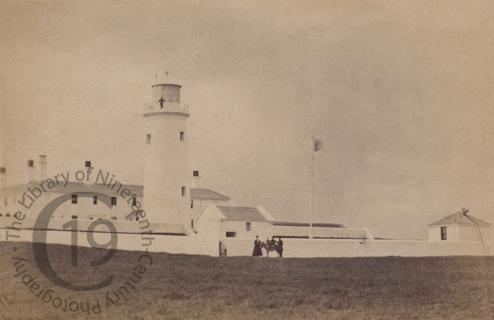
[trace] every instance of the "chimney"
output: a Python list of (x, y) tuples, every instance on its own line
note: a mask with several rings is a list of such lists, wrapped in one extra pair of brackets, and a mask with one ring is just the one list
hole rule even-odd
[(46, 179), (47, 177), (47, 156), (45, 155), (39, 155), (38, 158), (38, 170), (39, 180), (42, 181)]
[(200, 178), (199, 171), (197, 170), (193, 170), (192, 178), (191, 183), (191, 188), (198, 188), (199, 186)]
[(28, 160), (27, 161), (27, 182), (29, 183), (33, 182), (35, 178), (34, 165), (34, 161), (30, 159)]
[(6, 176), (6, 168), (4, 167), (0, 167), (0, 189), (4, 187), (5, 186)]

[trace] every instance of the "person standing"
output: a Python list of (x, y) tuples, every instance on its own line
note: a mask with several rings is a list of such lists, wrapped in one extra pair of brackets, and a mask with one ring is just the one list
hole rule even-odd
[(278, 248), (279, 256), (282, 257), (283, 255), (283, 242), (281, 238), (282, 237), (278, 237), (278, 246), (279, 250)]
[(261, 242), (258, 238), (258, 236), (256, 236), (256, 238), (254, 242), (254, 245), (253, 256), (262, 256)]

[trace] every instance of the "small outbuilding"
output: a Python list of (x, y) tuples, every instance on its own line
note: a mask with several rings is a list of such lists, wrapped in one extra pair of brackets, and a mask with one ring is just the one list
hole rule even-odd
[(254, 239), (257, 234), (262, 240), (273, 235), (272, 227), (274, 218), (262, 206), (250, 207), (226, 206), (219, 206), (213, 203), (209, 203), (205, 211), (197, 221), (197, 231), (209, 233), (213, 230), (221, 238), (229, 238)]
[(458, 242), (481, 241), (494, 241), (492, 224), (468, 214), (469, 210), (463, 207), (460, 211), (456, 212), (430, 224), (429, 225), (429, 235), (428, 237), (429, 241), (445, 241)]

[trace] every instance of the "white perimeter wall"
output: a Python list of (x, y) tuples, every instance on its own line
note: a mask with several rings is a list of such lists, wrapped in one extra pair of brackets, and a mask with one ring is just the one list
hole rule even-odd
[[(433, 242), (414, 240), (369, 240), (365, 241), (353, 240), (321, 239), (283, 239), (284, 245), (283, 257), (355, 257), (378, 256), (442, 256), (465, 255), (494, 255), (494, 243), (485, 244), (488, 252), (484, 253), (481, 242)], [(253, 246), (253, 240), (244, 240), (238, 239), (226, 238), (222, 240), (226, 248), (228, 256), (246, 256), (252, 254)]]
[[(435, 242), (403, 240), (369, 240), (365, 241), (353, 240), (319, 239), (284, 239), (284, 257), (360, 257), (383, 256), (443, 256), (466, 255), (494, 255), (494, 243), (485, 243), (486, 252), (483, 251), (483, 245), (479, 242)], [(212, 237), (202, 237), (198, 235), (186, 236), (153, 235), (125, 234), (118, 234), (118, 249), (124, 250), (139, 251), (163, 252), (181, 254), (196, 254), (218, 256), (219, 252), (219, 239)], [(251, 256), (253, 248), (253, 241), (244, 239), (224, 238), (221, 240), (226, 248), (228, 256)], [(48, 243), (62, 244), (71, 245), (71, 233), (63, 231), (49, 231)], [(21, 238), (14, 240), (32, 242), (32, 230), (21, 230)], [(78, 232), (78, 245), (88, 247), (87, 232)], [(100, 243), (108, 242), (110, 234), (94, 234), (96, 241)], [(0, 238), (3, 242), (6, 238), (5, 229), (0, 229)], [(153, 237), (152, 241), (147, 240), (146, 237)]]
[[(123, 250), (136, 251), (164, 252), (176, 254), (186, 254), (219, 256), (219, 243), (217, 239), (197, 236), (199, 235), (187, 236), (160, 235), (144, 234), (146, 235), (135, 234), (126, 234), (118, 233), (117, 236), (118, 249)], [(71, 232), (50, 230), (47, 234), (47, 243), (71, 245)], [(33, 230), (22, 230), (19, 232), (20, 238), (10, 238), (10, 241), (33, 242)], [(98, 243), (107, 243), (111, 236), (109, 233), (92, 233), (94, 240)], [(88, 232), (78, 232), (77, 242), (79, 246), (87, 247), (91, 247), (87, 241)], [(6, 229), (0, 229), (0, 240), (5, 242), (6, 236)]]

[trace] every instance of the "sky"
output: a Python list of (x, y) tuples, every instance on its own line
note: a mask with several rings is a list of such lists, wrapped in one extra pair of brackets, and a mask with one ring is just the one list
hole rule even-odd
[[(123, 183), (143, 183), (144, 105), (151, 100), (151, 85), (169, 71), (169, 80), (182, 84), (182, 101), (190, 105), (189, 132), (190, 169), (201, 170), (201, 185), (231, 196), (234, 205), (262, 205), (281, 221), (307, 221), (311, 200), (311, 167), (314, 173), (313, 220), (368, 228), (376, 236), (396, 238), (426, 238), (427, 224), (467, 206), (473, 216), (493, 222), (494, 184), (492, 140), (494, 136), (494, 1), (209, 1), (0, 1), (0, 81), (0, 135), (0, 162), (7, 167), (9, 184), (25, 180), (25, 161), (43, 153), (48, 156), (49, 174), (80, 167), (84, 160), (92, 160), (95, 166), (114, 172)], [(322, 148), (312, 158), (312, 136), (320, 140)]]

